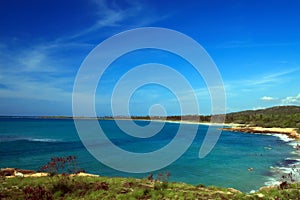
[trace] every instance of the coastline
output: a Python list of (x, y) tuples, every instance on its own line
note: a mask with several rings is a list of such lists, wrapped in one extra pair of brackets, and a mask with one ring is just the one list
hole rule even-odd
[[(258, 191), (242, 192), (234, 188), (228, 187), (207, 186), (203, 185), (196, 186), (184, 183), (176, 182), (165, 182), (158, 179), (148, 179), (129, 178), (113, 177), (113, 178), (84, 173), (64, 175), (58, 173), (57, 178), (50, 180), (45, 177), (50, 175), (46, 173), (38, 173), (38, 175), (32, 175), (37, 173), (32, 170), (26, 170), (11, 168), (5, 169), (1, 169), (1, 173), (5, 170), (16, 173), (12, 176), (5, 176), (2, 174), (2, 181), (3, 185), (0, 189), (0, 197), (6, 199), (14, 199), (15, 197), (24, 198), (30, 196), (36, 197), (31, 192), (37, 192), (36, 199), (43, 199), (48, 196), (52, 199), (72, 198), (73, 199), (89, 199), (90, 196), (98, 199), (105, 198), (114, 199), (121, 196), (125, 198), (132, 198), (136, 197), (136, 192), (142, 195), (143, 199), (153, 199), (150, 197), (157, 197), (158, 192), (160, 195), (160, 199), (174, 199), (180, 197), (185, 200), (187, 194), (193, 199), (277, 199), (278, 196), (282, 197), (282, 195), (288, 194), (289, 199), (293, 199), (299, 196), (299, 183), (282, 183), (277, 185), (261, 187)], [(21, 171), (28, 176), (20, 176)], [(78, 176), (84, 176), (79, 179)]]
[[(292, 162), (286, 166), (270, 166), (270, 172), (274, 175), (269, 177), (269, 180), (265, 182), (265, 186), (263, 186), (257, 191), (264, 190), (268, 190), (271, 188), (277, 188), (284, 182), (279, 179), (284, 176), (288, 177), (290, 173), (296, 182), (300, 181), (300, 175), (296, 174), (293, 168), (296, 167), (300, 167), (299, 151), (300, 149), (300, 134), (297, 132), (298, 128), (286, 128), (274, 127), (270, 128), (260, 127), (256, 127), (250, 126), (246, 124), (224, 123), (194, 122), (196, 121), (183, 121), (161, 120), (151, 120), (153, 121), (169, 123), (180, 123), (201, 125), (214, 126), (222, 126), (218, 129), (224, 131), (240, 132), (250, 134), (261, 134), (275, 136), (293, 147), (294, 151), (291, 152), (291, 157), (286, 158), (285, 161)], [(253, 190), (252, 192), (257, 192)], [(294, 156), (297, 155), (297, 158)]]
[(144, 121), (148, 121), (170, 123), (192, 124), (196, 125), (217, 126), (223, 126), (223, 127), (218, 129), (226, 131), (240, 132), (252, 134), (280, 134), (288, 136), (288, 137), (297, 141), (300, 141), (300, 133), (297, 132), (298, 128), (286, 128), (276, 127), (268, 128), (256, 126), (250, 126), (246, 124), (228, 123), (217, 123), (205, 122), (189, 121), (181, 120), (183, 121), (163, 120), (159, 120), (135, 119), (133, 120)]
[(167, 123), (171, 123), (188, 124), (198, 125), (215, 126), (221, 126), (232, 127), (236, 127), (243, 126), (243, 124), (231, 123), (221, 123), (203, 122), (193, 121), (183, 120), (179, 121), (175, 120), (153, 119), (154, 120), (150, 119), (114, 119), (117, 120), (126, 120), (141, 121), (156, 122)]
[(244, 125), (242, 126), (234, 126), (230, 127), (220, 128), (220, 130), (246, 133), (247, 134), (258, 134), (269, 135), (278, 137), (287, 144), (293, 147), (294, 150), (291, 153), (291, 157), (288, 157), (284, 160), (289, 164), (278, 166), (270, 166), (270, 171), (273, 175), (269, 177), (269, 181), (265, 182), (265, 186), (261, 187), (260, 190), (264, 189), (268, 189), (280, 186), (284, 181), (280, 179), (283, 177), (289, 177), (296, 182), (300, 182), (300, 178), (299, 174), (294, 171), (294, 168), (299, 168), (300, 166), (299, 152), (300, 148), (300, 134), (297, 132), (298, 128), (286, 128), (274, 127), (270, 128), (260, 127), (255, 127)]
[[(224, 128), (220, 126), (231, 127), (238, 127), (243, 126), (245, 127), (247, 125), (239, 124), (229, 124), (223, 123), (225, 124), (215, 123), (202, 122), (192, 121), (185, 121), (163, 120), (151, 120), (153, 121), (157, 121), (159, 124), (159, 122), (166, 123), (176, 123), (193, 124), (209, 126), (213, 126), (213, 129)], [(289, 139), (285, 134), (277, 134), (279, 138), (280, 137), (281, 137)], [(279, 167), (282, 167), (283, 169), (283, 166), (279, 166), (271, 164), (274, 166), (274, 167), (282, 172), (284, 170), (279, 169)], [(274, 180), (270, 180), (270, 184), (271, 185), (277, 185), (275, 184), (274, 184)], [(274, 134), (270, 134), (268, 130), (267, 136), (268, 135), (276, 135)], [(268, 167), (272, 167), (270, 164)], [(28, 175), (24, 175), (25, 178)], [(144, 121), (148, 121), (150, 120), (146, 120)], [(281, 179), (277, 179), (275, 180), (279, 180)], [(144, 120), (142, 119), (141, 119), (139, 120)], [(241, 133), (240, 133), (238, 134), (243, 134)], [(299, 153), (297, 152), (296, 152), (297, 154)], [(13, 165), (12, 165), (10, 166), (15, 166)], [(273, 184), (271, 184), (272, 181)], [(267, 184), (265, 185), (269, 185), (269, 184)], [(288, 158), (287, 156), (286, 158)], [(266, 169), (268, 169), (267, 167)], [(272, 177), (271, 175), (270, 177)], [(262, 185), (264, 185), (263, 183)]]
[[(138, 119), (134, 119), (132, 120), (141, 121), (149, 121), (165, 123), (171, 123), (192, 124), (197, 125), (218, 126), (222, 126), (224, 127), (218, 129), (226, 131), (240, 132), (252, 134), (280, 134), (288, 136), (288, 137), (297, 141), (300, 141), (300, 133), (297, 132), (298, 128), (286, 128), (276, 127), (268, 128), (257, 126), (250, 126), (246, 124), (228, 123), (219, 123), (205, 122), (191, 121), (183, 120), (179, 121), (171, 120), (163, 120), (154, 119), (156, 120)], [(127, 119), (125, 120), (129, 120), (131, 119)]]
[(292, 139), (299, 141), (300, 141), (300, 135), (297, 131), (297, 128), (284, 128), (276, 127), (268, 128), (260, 127), (242, 126), (231, 126), (233, 127), (229, 127), (221, 128), (221, 130), (237, 132), (240, 132), (252, 134), (280, 134), (285, 135)]
[[(250, 199), (276, 199), (279, 197), (289, 197), (289, 199), (294, 199), (298, 198), (299, 193), (298, 189), (300, 185), (299, 183), (286, 184), (279, 186), (265, 187), (254, 192), (246, 193), (230, 187), (223, 187), (199, 185), (196, 186), (184, 183), (163, 181), (158, 179), (153, 179), (147, 178), (142, 179), (134, 178), (110, 177), (101, 176), (97, 177), (79, 177), (76, 175), (63, 176), (65, 175), (59, 175), (54, 178), (50, 177), (25, 176), (28, 178), (17, 176), (13, 176), (17, 178), (2, 177), (0, 191), (0, 199)], [(28, 173), (33, 170), (19, 170)], [(11, 170), (15, 168), (7, 168)]]
[[(41, 177), (50, 176), (50, 174), (45, 172), (39, 172), (32, 170), (21, 169), (13, 168), (1, 168), (0, 172), (0, 176), (7, 177), (5, 178), (23, 177)], [(80, 176), (87, 177), (85, 176), (94, 177), (99, 177), (99, 175), (82, 172), (78, 172), (80, 173), (72, 174), (68, 174), (71, 176)]]

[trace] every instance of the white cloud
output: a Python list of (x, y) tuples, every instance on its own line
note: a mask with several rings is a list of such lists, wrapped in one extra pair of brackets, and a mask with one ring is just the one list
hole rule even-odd
[(263, 96), (261, 99), (261, 100), (266, 101), (273, 101), (277, 99), (278, 98), (274, 98), (269, 96)]
[(259, 110), (267, 108), (265, 107), (260, 106), (256, 107), (253, 107), (252, 110)]
[(300, 104), (300, 92), (298, 95), (294, 96), (290, 96), (283, 99), (282, 98), (282, 103), (285, 104)]

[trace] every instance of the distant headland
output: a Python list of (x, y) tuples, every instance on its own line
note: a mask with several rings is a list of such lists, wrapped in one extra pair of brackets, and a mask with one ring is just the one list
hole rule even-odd
[(236, 131), (250, 133), (280, 133), (285, 134), (292, 138), (300, 140), (300, 106), (276, 106), (270, 108), (254, 110), (249, 110), (225, 114), (213, 115), (187, 115), (179, 116), (181, 115), (165, 116), (114, 116), (116, 117), (107, 116), (95, 117), (79, 116), (73, 117), (75, 116), (0, 116), (0, 118), (12, 118), (55, 119), (72, 119), (103, 120), (148, 120), (159, 121), (182, 122), (201, 124), (211, 124), (212, 117), (214, 119), (214, 123), (219, 123), (228, 127), (222, 129), (224, 130)]

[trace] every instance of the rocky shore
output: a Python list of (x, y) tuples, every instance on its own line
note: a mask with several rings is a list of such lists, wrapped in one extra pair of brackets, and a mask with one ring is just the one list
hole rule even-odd
[(241, 132), (253, 134), (282, 134), (286, 135), (290, 138), (300, 141), (300, 134), (298, 133), (296, 128), (268, 128), (260, 127), (242, 126), (234, 126), (232, 127), (227, 127), (220, 129), (222, 130), (238, 132)]
[[(0, 171), (0, 177), (12, 178), (15, 177), (38, 177), (49, 176), (49, 173), (41, 172), (37, 172), (33, 170), (18, 169), (14, 168), (2, 168)], [(86, 176), (99, 177), (99, 175), (97, 175), (86, 173), (81, 172), (76, 174), (72, 174), (69, 176)]]

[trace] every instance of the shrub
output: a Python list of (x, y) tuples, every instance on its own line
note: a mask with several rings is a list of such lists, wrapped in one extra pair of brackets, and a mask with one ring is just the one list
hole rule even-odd
[(52, 160), (45, 165), (41, 167), (40, 168), (38, 171), (45, 172), (49, 173), (51, 177), (59, 173), (66, 174), (73, 174), (81, 172), (85, 172), (85, 170), (81, 169), (80, 170), (77, 166), (76, 156), (66, 156), (62, 157), (54, 157), (50, 159)]
[(70, 178), (65, 176), (61, 176), (63, 177), (59, 177), (57, 181), (53, 183), (52, 187), (52, 191), (53, 193), (58, 192), (60, 192), (62, 194), (70, 193), (75, 189), (74, 185), (76, 184), (72, 184), (72, 182)]
[(52, 200), (53, 198), (53, 197), (50, 191), (46, 190), (44, 187), (40, 186), (33, 187), (29, 186), (23, 189), (24, 197), (27, 200)]
[(170, 178), (171, 174), (168, 172), (164, 172), (166, 173), (161, 172), (163, 173), (159, 173), (157, 176), (157, 179), (155, 180), (159, 181), (154, 184), (154, 189), (157, 190), (161, 190), (169, 188), (168, 187), (169, 176)]
[(163, 172), (161, 173), (160, 173), (157, 175), (157, 179), (156, 180), (163, 182), (168, 182), (169, 178), (171, 175), (169, 172)]
[(97, 182), (95, 183), (94, 184), (94, 189), (97, 190), (103, 190), (107, 191), (109, 188), (109, 187), (108, 183), (104, 182), (99, 182), (101, 183)]

